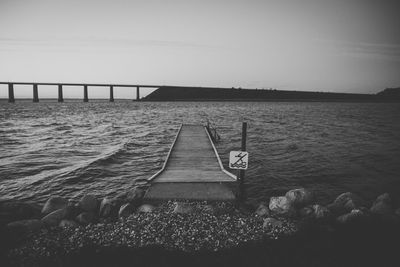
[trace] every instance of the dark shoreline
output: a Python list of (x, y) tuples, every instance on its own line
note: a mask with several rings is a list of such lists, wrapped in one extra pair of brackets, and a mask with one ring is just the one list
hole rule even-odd
[[(396, 209), (388, 193), (380, 195), (369, 209), (362, 205), (357, 196), (349, 192), (341, 194), (330, 204), (325, 207), (316, 203), (312, 193), (303, 188), (290, 190), (283, 196), (271, 197), (269, 203), (262, 202), (257, 207), (248, 203), (234, 203), (182, 202), (170, 201), (161, 203), (157, 206), (142, 204), (143, 190), (138, 187), (116, 199), (104, 198), (101, 202), (92, 195), (86, 195), (78, 202), (70, 202), (58, 197), (51, 197), (43, 207), (17, 203), (0, 208), (1, 214), (6, 214), (9, 209), (12, 216), (17, 211), (25, 220), (30, 218), (30, 228), (22, 227), (15, 221), (0, 227), (0, 263), (4, 266), (218, 266), (373, 266), (399, 266), (400, 262), (397, 251), (400, 238), (400, 209)], [(120, 213), (127, 202), (134, 208), (127, 213)], [(81, 217), (83, 213), (94, 213), (92, 219)]]
[(335, 93), (331, 92), (301, 91), (291, 91), (271, 89), (257, 89), (225, 88), (197, 87), (163, 86), (141, 99), (141, 101), (269, 101), (278, 101), (290, 102), (294, 101), (303, 102), (314, 102), (312, 101), (322, 102), (400, 102), (400, 89), (386, 89), (383, 91), (376, 94)]
[[(398, 241), (400, 237), (400, 230), (397, 225), (391, 225), (375, 223), (360, 225), (351, 225), (343, 228), (331, 229), (323, 225), (305, 224), (296, 234), (282, 237), (276, 240), (265, 239), (259, 242), (250, 242), (238, 245), (237, 247), (216, 251), (203, 250), (194, 252), (174, 251), (168, 250), (160, 246), (151, 246), (140, 248), (135, 248), (124, 246), (106, 246), (84, 245), (72, 253), (64, 254), (61, 250), (57, 257), (32, 258), (25, 266), (175, 266), (261, 266), (324, 266), (340, 267), (367, 266), (399, 266), (400, 262), (398, 255)], [(2, 266), (19, 266), (4, 255), (0, 255)]]

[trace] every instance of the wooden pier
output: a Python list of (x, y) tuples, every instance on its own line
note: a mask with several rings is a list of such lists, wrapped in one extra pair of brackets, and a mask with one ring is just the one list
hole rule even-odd
[(145, 200), (165, 200), (174, 199), (197, 200), (222, 201), (231, 201), (235, 200), (235, 196), (229, 184), (236, 181), (236, 176), (228, 172), (224, 169), (215, 147), (208, 132), (204, 126), (198, 125), (181, 125), (168, 154), (162, 169), (150, 178), (151, 185), (145, 196)]

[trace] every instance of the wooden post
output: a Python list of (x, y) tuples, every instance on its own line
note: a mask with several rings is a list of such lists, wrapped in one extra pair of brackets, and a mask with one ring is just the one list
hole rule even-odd
[[(244, 201), (246, 199), (244, 183), (245, 175), (245, 170), (238, 170), (238, 174), (239, 190), (239, 199), (240, 201)], [(247, 129), (247, 122), (242, 122), (242, 134), (241, 151), (246, 151), (246, 147)]]
[(140, 99), (139, 85), (138, 87), (137, 85), (136, 90), (136, 100), (139, 101)]
[[(247, 129), (247, 122), (243, 122), (242, 125), (242, 134), (241, 151), (246, 151), (246, 147)], [(245, 170), (239, 170), (239, 180), (243, 183), (245, 175)]]
[(15, 102), (14, 93), (14, 87), (12, 83), (9, 83), (8, 86), (8, 93), (9, 97), (8, 101), (9, 103), (13, 103)]
[(84, 97), (83, 102), (88, 102), (89, 101), (88, 98), (88, 86), (86, 85), (84, 85)]
[(38, 93), (38, 86), (37, 84), (33, 84), (33, 102), (39, 102)]
[(64, 101), (63, 96), (63, 89), (62, 84), (59, 84), (58, 87), (58, 102), (62, 102)]
[(110, 89), (110, 95), (109, 100), (110, 102), (114, 102), (114, 100), (113, 87), (111, 84)]

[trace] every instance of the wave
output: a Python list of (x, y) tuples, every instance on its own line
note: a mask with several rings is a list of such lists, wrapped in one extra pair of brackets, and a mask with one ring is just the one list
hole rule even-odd
[[(90, 166), (104, 162), (120, 154), (125, 152), (129, 146), (137, 143), (130, 141), (132, 140), (128, 140), (120, 144), (107, 149), (97, 157), (82, 161), (76, 164), (57, 170), (42, 171), (42, 172), (36, 175), (26, 177), (17, 179), (15, 182), (22, 185), (27, 186), (31, 186), (39, 184), (49, 180), (50, 179), (55, 179), (64, 178), (78, 172), (86, 170)], [(140, 146), (143, 144), (137, 144)]]

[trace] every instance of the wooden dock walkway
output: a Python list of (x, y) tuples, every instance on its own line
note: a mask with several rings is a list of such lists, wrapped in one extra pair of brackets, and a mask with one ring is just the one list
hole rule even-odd
[(161, 170), (149, 179), (151, 181), (151, 185), (145, 196), (145, 200), (161, 200), (176, 199), (199, 200), (224, 201), (231, 201), (235, 199), (234, 193), (232, 191), (229, 184), (236, 181), (236, 176), (226, 171), (223, 167), (215, 147), (205, 127), (200, 125), (181, 125), (169, 152), (166, 160)]

